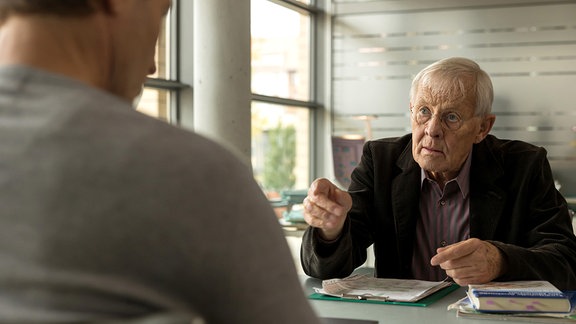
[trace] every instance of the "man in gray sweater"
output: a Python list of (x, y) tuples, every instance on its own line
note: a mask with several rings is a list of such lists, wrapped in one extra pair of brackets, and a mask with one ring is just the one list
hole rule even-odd
[(160, 24), (170, 5), (170, 0), (3, 0), (0, 4), (0, 207), (0, 321), (21, 323), (88, 322), (145, 319), (161, 322), (190, 322), (195, 317), (211, 323), (319, 323), (304, 295), (288, 247), (269, 204), (252, 178), (249, 168), (228, 152), (207, 139), (136, 112), (129, 104), (139, 92), (147, 74), (154, 71), (154, 50)]

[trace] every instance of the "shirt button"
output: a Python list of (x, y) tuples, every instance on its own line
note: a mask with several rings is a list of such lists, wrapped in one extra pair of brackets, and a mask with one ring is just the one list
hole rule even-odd
[(440, 243), (441, 248), (442, 247), (445, 247), (447, 244), (448, 243), (444, 240), (443, 239)]
[(442, 200), (441, 202), (440, 200), (440, 205), (443, 206), (447, 205), (446, 204), (446, 201)]

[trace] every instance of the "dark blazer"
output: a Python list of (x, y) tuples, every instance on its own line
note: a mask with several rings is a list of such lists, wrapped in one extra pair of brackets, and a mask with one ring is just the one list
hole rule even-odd
[[(545, 149), (520, 141), (502, 140), (491, 135), (473, 147), (470, 180), (470, 236), (492, 242), (502, 251), (507, 263), (507, 272), (499, 280), (518, 280), (541, 279), (548, 280), (561, 289), (576, 289), (576, 242), (566, 201), (556, 189)], [(368, 246), (374, 245), (376, 276), (392, 278), (412, 278), (411, 264), (417, 219), (420, 215), (419, 204), (421, 169), (412, 156), (412, 135), (408, 134), (402, 137), (382, 139), (366, 142), (361, 161), (353, 173), (349, 191), (353, 200), (353, 206), (348, 215), (342, 234), (338, 240), (330, 243), (322, 242), (313, 228), (308, 228), (304, 234), (301, 251), (301, 261), (306, 274), (322, 279), (346, 276), (366, 261)]]

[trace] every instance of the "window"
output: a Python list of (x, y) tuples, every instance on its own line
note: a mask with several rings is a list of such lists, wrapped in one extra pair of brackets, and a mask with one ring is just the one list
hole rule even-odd
[(309, 184), (310, 156), (310, 110), (305, 108), (255, 101), (252, 105), (252, 161), (255, 178), (269, 196), (273, 198), (283, 190), (307, 188)]
[(301, 100), (310, 100), (310, 13), (300, 12), (279, 5), (268, 0), (252, 0), (252, 91), (257, 94)]
[(178, 111), (176, 104), (179, 90), (187, 86), (177, 81), (175, 55), (177, 50), (176, 37), (175, 32), (176, 28), (175, 13), (177, 9), (177, 1), (173, 1), (172, 8), (164, 20), (160, 31), (156, 48), (156, 73), (148, 77), (144, 85), (141, 95), (135, 101), (135, 105), (137, 110), (156, 118), (171, 123), (178, 124)]
[(159, 119), (167, 122), (171, 122), (171, 116), (172, 108), (170, 104), (170, 91), (151, 87), (149, 86), (145, 86), (139, 99), (136, 109), (146, 114)]
[[(314, 54), (314, 39), (317, 11), (312, 0), (251, 0), (251, 44), (252, 48), (251, 85), (252, 93), (251, 116), (252, 162), (255, 178), (267, 195), (273, 197), (288, 189), (306, 189), (310, 183), (314, 166), (314, 144), (317, 100), (315, 96)], [(176, 125), (190, 122), (186, 111), (182, 112), (177, 105), (181, 100), (190, 100), (187, 92), (181, 91), (186, 85), (179, 82), (177, 57), (191, 57), (177, 51), (189, 51), (190, 30), (181, 26), (189, 22), (176, 22), (177, 11), (191, 8), (189, 2), (173, 1), (173, 5), (160, 34), (157, 46), (157, 73), (147, 79), (143, 91), (136, 104), (136, 109), (154, 117)], [(181, 76), (186, 78), (187, 72), (180, 69)], [(181, 31), (180, 37), (174, 34), (177, 29)], [(177, 43), (179, 38), (182, 46)]]
[(276, 198), (283, 190), (294, 189), (304, 189), (309, 186), (313, 161), (312, 151), (314, 116), (314, 102), (312, 66), (312, 35), (314, 23), (314, 13), (309, 5), (311, 1), (299, 1), (306, 5), (296, 5), (294, 1), (251, 0), (252, 78), (252, 163), (255, 177), (269, 198)]

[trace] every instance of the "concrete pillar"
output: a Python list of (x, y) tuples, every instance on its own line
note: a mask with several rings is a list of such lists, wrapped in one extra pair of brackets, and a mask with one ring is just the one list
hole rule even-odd
[[(199, 133), (213, 139), (236, 153), (247, 165), (251, 165), (251, 111), (250, 106), (251, 102), (250, 19), (250, 0), (196, 0), (194, 10), (194, 130)], [(184, 15), (180, 19), (187, 19)]]

